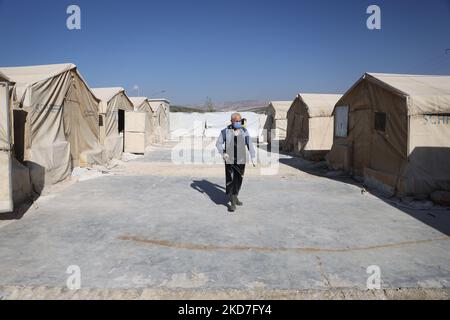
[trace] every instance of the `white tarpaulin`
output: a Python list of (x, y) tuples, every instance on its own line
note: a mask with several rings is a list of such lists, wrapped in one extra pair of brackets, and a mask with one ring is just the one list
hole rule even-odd
[[(230, 125), (231, 115), (235, 112), (211, 112), (209, 113), (171, 113), (171, 136), (175, 138), (178, 137), (191, 137), (195, 136), (200, 137), (217, 138), (223, 129)], [(246, 127), (253, 139), (257, 139), (262, 131), (261, 120), (261, 115), (253, 112), (240, 112), (241, 116), (247, 120)]]
[[(231, 115), (235, 112), (218, 112), (214, 113), (206, 113), (206, 127), (205, 136), (207, 137), (216, 138), (220, 135), (221, 131), (229, 125), (231, 120)], [(260, 115), (256, 113), (252, 112), (240, 112), (242, 118), (247, 120), (246, 127), (250, 134), (252, 138), (256, 139), (259, 135), (260, 127)]]
[(200, 137), (204, 136), (206, 127), (206, 120), (205, 113), (191, 113), (175, 112), (170, 113), (170, 122), (171, 136), (172, 138), (187, 137)]

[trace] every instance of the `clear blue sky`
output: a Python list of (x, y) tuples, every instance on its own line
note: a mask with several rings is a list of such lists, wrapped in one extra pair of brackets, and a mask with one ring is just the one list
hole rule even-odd
[[(314, 1), (252, 0), (152, 1), (142, 0), (113, 1), (99, 0), (0, 0), (0, 29), (3, 34), (0, 55), (0, 66), (14, 66), (71, 62), (76, 63), (91, 87), (122, 86), (134, 96), (133, 86), (137, 84), (141, 89), (141, 94), (150, 95), (161, 90), (168, 90), (166, 96), (176, 104), (202, 104), (208, 95), (215, 102), (252, 99), (289, 100), (299, 92), (343, 92), (366, 71), (375, 72), (450, 74), (450, 53), (445, 56), (445, 49), (450, 47), (450, 0), (417, 1), (413, 0), (318, 0)], [(80, 5), (82, 12), (82, 31), (69, 31), (66, 27), (66, 7), (71, 4)], [(371, 4), (380, 5), (382, 12), (382, 28), (379, 32), (366, 29), (366, 8)]]

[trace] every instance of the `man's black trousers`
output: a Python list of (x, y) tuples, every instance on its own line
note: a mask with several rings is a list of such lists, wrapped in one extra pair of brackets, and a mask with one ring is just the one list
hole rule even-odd
[(245, 171), (245, 164), (225, 164), (226, 180), (226, 193), (229, 195), (238, 195), (241, 188)]

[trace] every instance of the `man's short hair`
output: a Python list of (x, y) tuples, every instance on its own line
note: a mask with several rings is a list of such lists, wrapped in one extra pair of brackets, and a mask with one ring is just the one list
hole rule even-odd
[(231, 116), (231, 120), (232, 120), (236, 117), (238, 117), (242, 119), (242, 117), (240, 113), (233, 113)]

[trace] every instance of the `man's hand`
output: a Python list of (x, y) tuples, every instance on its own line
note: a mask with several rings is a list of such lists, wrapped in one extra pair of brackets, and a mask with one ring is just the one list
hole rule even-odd
[(223, 155), (223, 159), (226, 163), (228, 161), (230, 157), (229, 156), (227, 153), (224, 153)]

